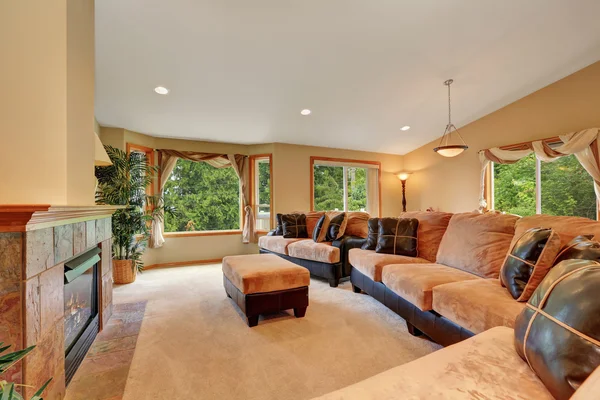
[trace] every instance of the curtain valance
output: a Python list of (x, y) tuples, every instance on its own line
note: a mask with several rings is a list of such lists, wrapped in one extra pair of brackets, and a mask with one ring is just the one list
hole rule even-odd
[(485, 199), (485, 177), (486, 171), (491, 162), (503, 164), (512, 164), (529, 155), (533, 152), (539, 160), (545, 162), (552, 162), (563, 156), (574, 155), (584, 168), (594, 180), (594, 186), (597, 199), (600, 199), (600, 175), (599, 142), (600, 128), (592, 128), (584, 130), (558, 136), (562, 144), (552, 147), (544, 140), (532, 141), (523, 145), (523, 149), (511, 150), (506, 150), (498, 147), (482, 150), (478, 153), (481, 164), (480, 195), (479, 202), (479, 207), (481, 211), (487, 207), (487, 203)]
[[(207, 153), (188, 151), (181, 151), (170, 149), (158, 149), (159, 154), (160, 166), (159, 193), (162, 193), (164, 187), (174, 169), (178, 159), (183, 159), (195, 162), (204, 162), (216, 168), (221, 168), (232, 167), (239, 179), (244, 209), (244, 225), (242, 233), (242, 239), (243, 243), (254, 243), (257, 239), (255, 228), (254, 214), (251, 206), (248, 192), (249, 178), (247, 163), (247, 156), (239, 154), (229, 154)], [(157, 218), (152, 222), (152, 236), (150, 242), (151, 247), (161, 247), (165, 240), (163, 234), (163, 224), (161, 220)]]

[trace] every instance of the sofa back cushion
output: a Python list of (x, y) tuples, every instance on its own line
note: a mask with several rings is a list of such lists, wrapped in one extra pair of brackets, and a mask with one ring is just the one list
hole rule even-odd
[(437, 263), (461, 269), (484, 278), (498, 278), (501, 267), (508, 251), (515, 232), (515, 223), (520, 217), (514, 215), (497, 213), (492, 212), (483, 214), (472, 212), (455, 214), (451, 218), (449, 224), (440, 244), (437, 256)]
[(453, 214), (444, 212), (411, 211), (413, 212), (405, 212), (400, 215), (400, 218), (414, 218), (419, 220), (419, 224), (417, 236), (419, 257), (435, 262), (439, 246)]
[(310, 212), (302, 212), (304, 213), (301, 213), (306, 215), (306, 219), (307, 231), (309, 235), (310, 236), (311, 236), (319, 220), (325, 213), (326, 212), (318, 211), (312, 211)]
[(581, 217), (559, 216), (542, 215), (537, 215), (524, 217), (517, 221), (515, 228), (515, 236), (512, 241), (511, 245), (526, 231), (532, 228), (551, 228), (561, 237), (561, 246), (564, 247), (573, 239), (577, 236), (584, 235), (593, 235), (596, 240), (600, 240), (600, 222)]
[(379, 218), (379, 225), (377, 245), (375, 251), (379, 253), (393, 254), (414, 257), (418, 257), (417, 238), (417, 233), (419, 221), (413, 218)]
[(366, 238), (368, 234), (368, 221), (370, 217), (369, 213), (365, 212), (347, 212), (348, 219), (344, 235), (350, 236), (354, 236), (362, 238)]

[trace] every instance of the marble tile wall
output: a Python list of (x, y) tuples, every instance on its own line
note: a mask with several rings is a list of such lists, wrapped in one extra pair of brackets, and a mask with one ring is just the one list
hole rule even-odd
[(101, 251), (101, 260), (99, 285), (101, 321), (107, 322), (112, 312), (112, 280), (111, 223), (110, 217), (96, 220), (68, 224), (20, 233), (0, 233), (0, 341), (12, 346), (12, 351), (32, 345), (37, 346), (23, 361), (12, 368), (4, 378), (18, 383), (25, 383), (33, 387), (24, 389), (27, 399), (49, 378), (53, 379), (44, 396), (46, 400), (63, 399), (65, 394), (64, 361), (64, 262), (90, 248), (100, 245)]

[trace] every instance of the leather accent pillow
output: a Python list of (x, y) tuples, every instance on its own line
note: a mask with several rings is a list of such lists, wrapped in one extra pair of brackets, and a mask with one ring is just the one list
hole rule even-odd
[(368, 234), (365, 242), (361, 248), (364, 250), (375, 250), (377, 245), (378, 238), (379, 222), (379, 218), (370, 218), (368, 221)]
[(377, 245), (375, 251), (381, 253), (410, 256), (411, 257), (417, 257), (418, 253), (417, 248), (417, 233), (419, 222), (416, 218), (380, 218), (379, 223), (378, 236)]
[(306, 223), (306, 216), (303, 214), (282, 214), (283, 234), (283, 238), (308, 238)]
[(586, 378), (600, 365), (600, 301), (598, 301), (598, 289), (600, 285), (600, 263), (588, 260), (566, 260), (553, 267), (534, 293), (515, 322), (515, 349), (537, 375), (554, 398), (561, 400), (569, 399)]
[(283, 234), (283, 225), (282, 218), (283, 214), (279, 213), (277, 213), (276, 216), (276, 226), (274, 235), (277, 236), (282, 236)]
[(336, 240), (340, 238), (344, 235), (347, 223), (347, 214), (344, 212), (328, 212), (325, 214), (329, 215), (330, 219), (328, 230), (327, 229), (326, 241), (332, 241)]
[(330, 221), (329, 215), (323, 214), (317, 223), (312, 233), (312, 240), (318, 243), (325, 241)]
[(537, 228), (532, 228), (523, 233), (514, 244), (510, 251), (507, 255), (500, 272), (500, 278), (503, 285), (506, 286), (513, 298), (522, 302), (527, 301), (553, 265), (554, 260), (560, 249), (560, 238), (558, 234), (551, 229)]
[(600, 243), (593, 241), (593, 235), (584, 235), (576, 237), (563, 248), (554, 261), (554, 266), (562, 261), (570, 259), (582, 259), (600, 261)]

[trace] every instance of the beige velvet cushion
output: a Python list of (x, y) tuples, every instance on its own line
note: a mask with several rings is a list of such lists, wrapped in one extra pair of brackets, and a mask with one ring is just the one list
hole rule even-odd
[(498, 279), (480, 279), (439, 285), (433, 288), (433, 301), (432, 306), (434, 310), (455, 323), (476, 334), (497, 326), (514, 327), (515, 319), (525, 307), (525, 303), (517, 302), (506, 289), (501, 286)]
[(349, 261), (352, 266), (371, 279), (376, 282), (381, 282), (382, 278), (382, 271), (384, 266), (392, 264), (402, 264), (425, 263), (429, 263), (429, 261), (422, 258), (381, 253), (377, 253), (373, 250), (365, 250), (356, 248), (349, 251)]
[(522, 218), (518, 220), (515, 226), (515, 235), (512, 241), (511, 246), (528, 230), (532, 228), (551, 228), (559, 235), (561, 242), (561, 246), (564, 246), (571, 241), (574, 237), (582, 235), (594, 235), (596, 240), (600, 240), (600, 222), (594, 221), (586, 218), (578, 217), (555, 216), (541, 215), (535, 215)]
[(468, 280), (483, 279), (470, 273), (457, 269), (439, 264), (394, 264), (383, 267), (382, 276), (382, 282), (391, 290), (403, 298), (424, 311), (432, 310), (432, 289), (437, 285)]
[(541, 382), (529, 368), (526, 362), (522, 361), (513, 348), (513, 329), (499, 327), (384, 372), (357, 383), (317, 398), (323, 400), (506, 400), (554, 400)]
[(366, 238), (368, 234), (368, 221), (370, 217), (369, 213), (363, 212), (348, 212), (347, 224), (344, 235)]
[(584, 382), (571, 398), (570, 400), (586, 400), (595, 399), (599, 397), (600, 391), (600, 366), (594, 370), (594, 371)]
[(462, 213), (453, 215), (439, 247), (436, 262), (470, 272), (485, 278), (498, 278), (500, 270), (514, 235), (516, 222), (520, 217), (514, 215), (497, 213)]
[(338, 263), (340, 260), (340, 249), (331, 245), (331, 242), (322, 242), (318, 243), (311, 240), (303, 240), (290, 244), (288, 247), (288, 252), (289, 256), (314, 261), (326, 263)]
[(418, 239), (417, 238), (419, 256), (432, 262), (436, 262), (437, 253), (443, 236), (446, 230), (453, 213), (436, 212), (412, 211), (403, 213), (398, 217), (403, 218), (415, 218), (420, 221), (417, 233)]
[(273, 254), (255, 254), (251, 255), (228, 256), (223, 258), (222, 267), (223, 273), (242, 293), (247, 294), (271, 292), (296, 288), (307, 286), (310, 284), (310, 274), (308, 270)]
[(260, 248), (264, 249), (280, 254), (288, 255), (287, 249), (289, 244), (306, 239), (300, 238), (285, 238), (282, 236), (261, 236), (258, 241), (258, 244)]

